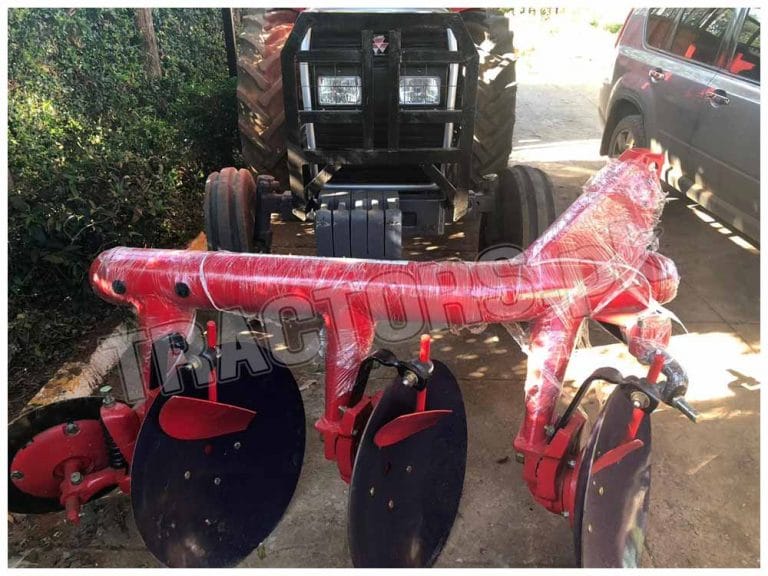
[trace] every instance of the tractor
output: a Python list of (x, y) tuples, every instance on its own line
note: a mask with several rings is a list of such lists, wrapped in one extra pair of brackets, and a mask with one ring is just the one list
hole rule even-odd
[(542, 171), (528, 166), (507, 167), (512, 144), (516, 99), (515, 62), (509, 20), (502, 14), (482, 9), (444, 10), (304, 10), (244, 10), (238, 66), (239, 125), (243, 155), (256, 182), (252, 183), (247, 172), (230, 169), (210, 175), (206, 187), (206, 231), (209, 248), (240, 252), (270, 252), (272, 214), (314, 222), (318, 256), (400, 259), (403, 236), (441, 236), (446, 224), (470, 216), (479, 218), (478, 254), (501, 245), (519, 252), (552, 222), (555, 217), (551, 183)]

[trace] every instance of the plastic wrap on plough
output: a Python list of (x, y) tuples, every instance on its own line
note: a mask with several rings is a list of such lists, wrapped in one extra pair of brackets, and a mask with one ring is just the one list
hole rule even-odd
[[(526, 386), (528, 416), (545, 420), (551, 415), (574, 344), (576, 334), (584, 318), (602, 318), (621, 325), (632, 353), (645, 361), (645, 352), (667, 343), (671, 330), (670, 318), (659, 304), (675, 298), (679, 278), (672, 261), (653, 252), (657, 246), (656, 229), (666, 198), (655, 173), (641, 155), (632, 161), (611, 161), (585, 185), (583, 193), (551, 227), (514, 261), (521, 276), (516, 281), (540, 287), (535, 296), (545, 303), (546, 311), (524, 328), (510, 331), (528, 355)], [(637, 326), (637, 313), (621, 314), (622, 306), (631, 302), (640, 306), (647, 321)]]
[[(622, 315), (648, 314), (675, 296), (679, 279), (672, 261), (654, 252), (656, 226), (666, 198), (645, 154), (622, 161), (612, 161), (585, 186), (584, 192), (540, 238), (514, 260), (486, 262), (395, 262), (268, 255), (116, 248), (102, 253), (91, 267), (91, 282), (99, 296), (116, 303), (131, 304), (137, 309), (142, 327), (151, 331), (153, 340), (163, 332), (190, 330), (194, 309), (228, 310), (247, 315), (278, 316), (286, 309), (301, 317), (323, 316), (327, 335), (326, 366), (326, 418), (335, 418), (333, 411), (345, 403), (361, 360), (368, 354), (375, 332), (386, 341), (411, 339), (428, 328), (476, 326), (486, 323), (527, 323), (529, 359), (526, 408), (531, 421), (549, 418), (560, 389), (563, 374), (583, 319), (596, 316), (631, 330), (630, 323), (621, 322)], [(663, 338), (662, 328), (650, 336)]]

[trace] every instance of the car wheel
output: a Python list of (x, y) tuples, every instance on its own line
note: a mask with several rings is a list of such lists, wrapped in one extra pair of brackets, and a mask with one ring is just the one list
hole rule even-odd
[(614, 158), (619, 156), (626, 150), (637, 147), (647, 147), (647, 142), (642, 115), (629, 115), (622, 118), (616, 125), (611, 136), (609, 147), (609, 155)]

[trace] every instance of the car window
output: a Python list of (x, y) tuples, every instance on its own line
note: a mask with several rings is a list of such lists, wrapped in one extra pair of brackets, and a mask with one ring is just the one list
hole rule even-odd
[(683, 10), (670, 49), (672, 53), (694, 61), (712, 65), (716, 63), (722, 40), (730, 24), (735, 17), (735, 9), (697, 8)]
[(653, 48), (666, 49), (668, 39), (674, 27), (674, 24), (680, 11), (680, 8), (653, 8), (649, 10), (646, 28), (646, 43)]
[(728, 66), (728, 71), (732, 73), (749, 79), (758, 82), (760, 78), (760, 27), (761, 13), (760, 8), (750, 8), (747, 14), (737, 39), (734, 54)]

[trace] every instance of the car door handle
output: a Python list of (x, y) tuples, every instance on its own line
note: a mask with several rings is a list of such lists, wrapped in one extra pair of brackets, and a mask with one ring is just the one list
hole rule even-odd
[(664, 71), (660, 68), (657, 67), (649, 70), (648, 75), (652, 83), (656, 83), (664, 79), (665, 75)]
[(717, 107), (730, 104), (730, 99), (727, 95), (726, 91), (719, 89), (714, 89), (716, 90), (709, 91), (705, 93), (705, 97), (710, 101), (710, 103), (713, 107)]

